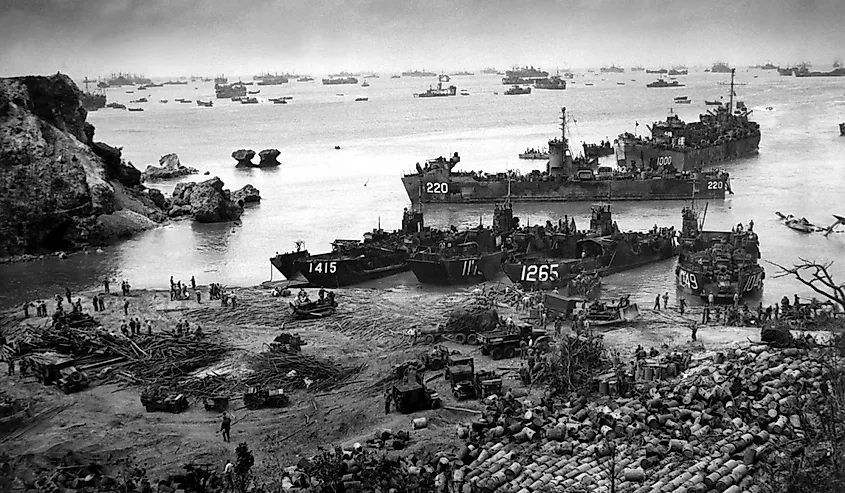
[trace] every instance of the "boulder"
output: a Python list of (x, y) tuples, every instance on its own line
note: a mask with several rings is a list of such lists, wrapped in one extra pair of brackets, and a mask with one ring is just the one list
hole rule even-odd
[(280, 151), (276, 149), (266, 149), (259, 152), (260, 160), (258, 167), (273, 167), (278, 166), (281, 164), (277, 161), (277, 157), (280, 155)]
[(248, 184), (238, 190), (234, 191), (231, 195), (231, 199), (236, 202), (243, 204), (248, 203), (259, 202), (261, 199), (259, 190), (250, 184)]
[(165, 210), (169, 208), (168, 200), (160, 190), (153, 188), (146, 190), (149, 197), (156, 206), (160, 208)]
[(102, 159), (105, 165), (104, 169), (107, 179), (112, 179), (117, 181), (126, 186), (139, 186), (141, 183), (142, 173), (130, 163), (128, 163), (122, 159), (122, 148), (116, 148), (101, 142), (97, 142), (92, 145), (92, 151)]
[(184, 182), (182, 183), (178, 183), (174, 189), (171, 200), (173, 208), (181, 206), (190, 205), (192, 192), (197, 183), (193, 182)]
[(154, 180), (169, 179), (199, 173), (197, 169), (190, 167), (183, 166), (180, 162), (178, 157), (174, 152), (161, 157), (159, 161), (160, 166), (149, 165), (142, 175), (145, 180)]
[(247, 167), (255, 167), (255, 164), (251, 160), (255, 155), (255, 151), (248, 149), (241, 149), (233, 152), (232, 155), (233, 158), (238, 161), (236, 167), (240, 168)]
[(243, 212), (243, 208), (229, 198), (229, 192), (223, 188), (224, 184), (217, 176), (208, 180), (198, 183), (192, 189), (190, 195), (190, 205), (194, 220), (203, 223), (232, 221), (238, 219)]

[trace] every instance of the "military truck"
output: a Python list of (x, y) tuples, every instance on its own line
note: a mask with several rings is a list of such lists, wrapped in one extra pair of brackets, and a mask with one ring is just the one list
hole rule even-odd
[(71, 358), (57, 353), (39, 353), (28, 356), (26, 359), (29, 365), (32, 368), (35, 379), (45, 385), (52, 385), (54, 384), (66, 393), (70, 393), (81, 390), (87, 387), (89, 383), (87, 376), (84, 372), (79, 371), (74, 365), (75, 361)]
[(254, 410), (266, 407), (277, 408), (289, 405), (289, 399), (282, 389), (275, 389), (271, 390), (254, 387), (250, 387), (244, 392), (243, 401), (245, 406), (250, 410)]
[(475, 378), (474, 359), (471, 357), (454, 357), (450, 356), (445, 372), (446, 379), (450, 382), (450, 386), (454, 395), (458, 400), (475, 398), (477, 395)]
[(426, 388), (423, 377), (424, 372), (417, 369), (416, 364), (409, 364), (398, 367), (403, 369), (401, 377), (395, 380), (390, 391), (391, 398), (395, 409), (401, 413), (406, 414), (421, 410), (440, 408), (441, 400), (436, 391)]
[(546, 331), (541, 329), (536, 329), (528, 325), (508, 330), (479, 335), (479, 340), (482, 346), (481, 351), (483, 355), (490, 355), (494, 360), (514, 358), (521, 350), (543, 352), (549, 348), (550, 340)]
[(168, 392), (163, 389), (151, 387), (143, 390), (140, 397), (141, 402), (147, 412), (162, 411), (173, 413), (180, 413), (188, 408), (189, 404), (185, 395), (180, 393)]

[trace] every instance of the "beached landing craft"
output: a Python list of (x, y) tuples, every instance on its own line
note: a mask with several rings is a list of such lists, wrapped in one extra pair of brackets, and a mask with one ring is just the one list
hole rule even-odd
[(425, 242), (429, 231), (423, 227), (422, 213), (406, 211), (403, 220), (402, 231), (386, 232), (380, 228), (365, 234), (363, 241), (355, 240), (336, 240), (332, 243), (333, 251), (325, 254), (311, 255), (306, 251), (300, 250), (301, 243), (297, 245), (297, 251), (276, 256), (270, 259), (272, 265), (289, 279), (300, 273), (314, 286), (337, 287), (355, 284), (365, 281), (384, 277), (409, 270), (407, 262), (408, 253), (417, 245)]
[[(570, 282), (582, 274), (593, 274), (606, 275), (632, 269), (655, 262), (671, 258), (677, 254), (673, 228), (659, 228), (646, 232), (621, 232), (613, 220), (610, 204), (597, 204), (592, 207), (592, 214), (589, 231), (578, 231), (573, 220), (560, 222), (556, 227), (549, 221), (545, 227), (539, 226), (523, 229), (523, 239), (516, 234), (510, 235), (517, 245), (516, 253), (503, 263), (505, 272), (512, 282), (520, 284), (524, 289), (548, 289), (566, 287), (571, 288)], [(587, 292), (577, 294), (588, 296), (593, 287), (588, 287)]]
[(740, 224), (733, 231), (703, 231), (704, 216), (700, 220), (694, 207), (685, 207), (682, 211), (682, 229), (679, 241), (679, 258), (676, 270), (676, 284), (683, 292), (694, 295), (706, 300), (712, 294), (717, 302), (732, 302), (735, 294), (740, 298), (759, 295), (762, 291), (765, 274), (764, 268), (757, 263), (760, 257), (759, 240), (751, 225), (745, 230)]
[(549, 160), (544, 172), (535, 170), (526, 175), (514, 176), (504, 173), (494, 174), (454, 171), (461, 158), (456, 153), (448, 159), (442, 157), (427, 161), (423, 168), (418, 162), (416, 172), (402, 177), (403, 184), (412, 203), (495, 203), (503, 201), (508, 194), (513, 202), (633, 200), (687, 200), (695, 192), (699, 198), (722, 199), (730, 189), (729, 174), (718, 171), (677, 171), (670, 156), (647, 159), (643, 163), (615, 169), (609, 166), (600, 166), (598, 160), (573, 156), (567, 136), (566, 109), (562, 108), (562, 136), (549, 141)]
[(427, 248), (423, 248), (410, 255), (408, 262), (420, 283), (445, 285), (468, 284), (492, 280), (501, 272), (502, 267), (504, 236), (509, 233), (513, 222), (512, 207), (509, 203), (495, 208), (492, 228), (480, 226), (476, 228), (459, 231), (453, 229), (445, 233), (440, 241)]

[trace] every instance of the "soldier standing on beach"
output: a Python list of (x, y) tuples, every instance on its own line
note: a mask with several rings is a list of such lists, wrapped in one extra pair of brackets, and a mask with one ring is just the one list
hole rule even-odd
[(65, 292), (69, 304), (72, 304), (71, 293), (71, 291), (67, 286)]
[(123, 306), (125, 315), (128, 315), (129, 300), (128, 299), (124, 301), (124, 305)]
[(196, 290), (196, 281), (194, 276), (192, 274), (191, 281), (190, 279), (191, 283), (192, 289)]
[(103, 284), (105, 293), (109, 294), (110, 293), (110, 289), (108, 277), (103, 279)]

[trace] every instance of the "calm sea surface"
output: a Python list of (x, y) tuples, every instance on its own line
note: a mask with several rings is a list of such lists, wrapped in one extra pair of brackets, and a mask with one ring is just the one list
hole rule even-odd
[[(233, 190), (250, 182), (261, 191), (262, 203), (246, 210), (240, 224), (201, 225), (181, 220), (95, 253), (0, 267), (0, 305), (7, 306), (29, 299), (53, 296), (67, 285), (76, 290), (97, 285), (102, 278), (127, 279), (136, 288), (166, 288), (170, 276), (187, 281), (193, 274), (201, 284), (253, 285), (282, 275), (272, 271), (268, 259), (276, 252), (291, 250), (299, 238), (313, 254), (328, 251), (334, 238), (356, 239), (379, 224), (387, 230), (400, 227), (402, 209), (410, 204), (399, 178), (417, 162), (458, 151), (463, 159), (459, 167), (490, 172), (545, 167), (542, 161), (519, 161), (517, 154), (528, 147), (543, 147), (559, 133), (560, 107), (567, 106), (573, 148), (579, 153), (581, 141), (594, 142), (629, 131), (647, 132), (645, 125), (665, 117), (671, 109), (687, 121), (696, 121), (706, 99), (728, 98), (727, 74), (698, 73), (678, 78), (686, 88), (646, 89), (655, 76), (638, 73), (578, 75), (565, 91), (533, 91), (531, 95), (504, 96), (499, 76), (453, 77), (451, 82), (471, 95), (420, 100), (411, 96), (437, 83), (435, 78), (371, 79), (369, 88), (352, 85), (322, 86), (319, 81), (260, 87), (259, 105), (245, 105), (217, 99), (212, 109), (173, 102), (174, 98), (213, 99), (213, 83), (192, 83), (125, 93), (131, 88), (109, 88), (108, 100), (145, 108), (144, 113), (103, 109), (88, 116), (96, 128), (96, 139), (123, 148), (124, 157), (141, 170), (167, 153), (177, 153), (182, 163), (218, 176)], [(845, 235), (803, 235), (781, 225), (774, 212), (793, 214), (825, 226), (832, 222), (831, 213), (845, 214), (845, 137), (839, 137), (838, 123), (845, 120), (845, 78), (782, 78), (775, 73), (744, 69), (737, 74), (737, 98), (746, 102), (763, 131), (759, 156), (728, 163), (735, 195), (709, 204), (705, 229), (724, 229), (753, 219), (760, 236), (763, 260), (789, 265), (800, 257), (832, 262), (841, 283), (845, 277)], [(642, 303), (667, 290), (675, 303), (674, 260), (606, 278), (604, 291), (610, 296), (629, 292)], [(680, 228), (682, 202), (614, 203), (614, 216), (622, 230), (648, 229), (655, 224)], [(491, 224), (491, 206), (425, 206), (425, 221), (432, 226)], [(570, 214), (582, 228), (588, 225), (590, 203), (515, 204), (515, 213), (530, 224)], [(274, 170), (235, 169), (232, 150), (278, 148), (282, 165)], [(762, 302), (773, 303), (786, 293), (812, 294), (792, 279), (775, 279), (776, 267), (764, 263), (768, 274)], [(370, 286), (424, 289), (410, 272), (366, 284)], [(290, 105), (273, 105), (266, 98), (293, 95)], [(177, 181), (147, 184), (170, 193)], [(674, 96), (688, 95), (693, 105), (673, 105)], [(149, 97), (150, 103), (129, 104), (130, 99)], [(369, 97), (367, 102), (354, 102), (355, 97)]]

